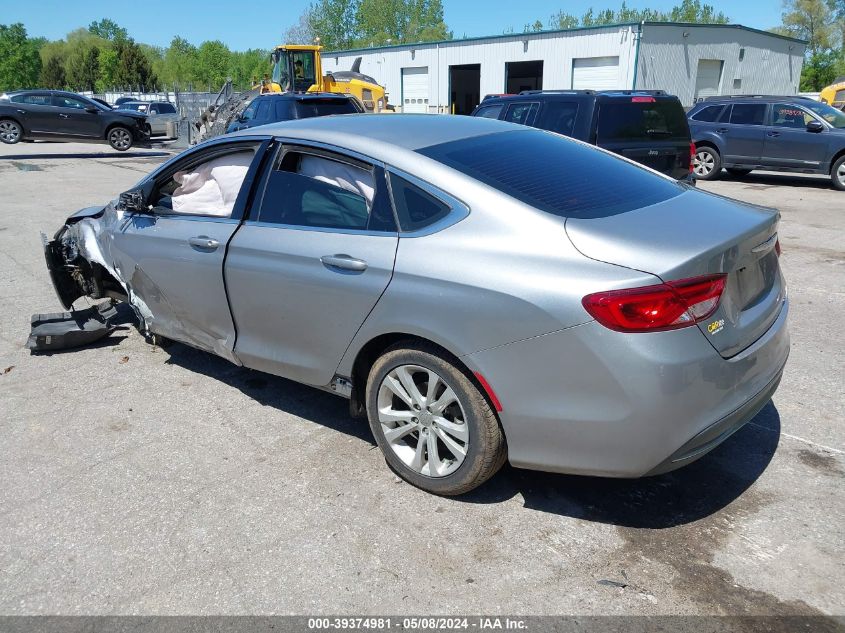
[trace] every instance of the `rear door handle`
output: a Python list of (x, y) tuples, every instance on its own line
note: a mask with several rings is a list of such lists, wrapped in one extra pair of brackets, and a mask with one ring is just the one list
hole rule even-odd
[(720, 128), (716, 130), (720, 133), (727, 133), (729, 132), (729, 128)]
[(777, 132), (769, 132), (768, 131), (767, 136), (772, 137), (779, 137), (781, 133)]
[(69, 115), (61, 113), (59, 113), (59, 117), (61, 118), (68, 119), (69, 117)]
[(323, 256), (319, 259), (326, 267), (357, 272), (362, 272), (366, 270), (368, 266), (367, 262), (357, 259), (345, 254), (338, 254), (340, 255)]
[(219, 247), (220, 243), (216, 240), (207, 236), (202, 235), (189, 238), (188, 243), (194, 248), (205, 251), (214, 251)]

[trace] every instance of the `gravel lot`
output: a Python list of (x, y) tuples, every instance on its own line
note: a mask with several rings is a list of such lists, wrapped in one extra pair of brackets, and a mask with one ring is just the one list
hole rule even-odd
[(94, 348), (34, 357), (24, 348), (31, 313), (60, 311), (45, 268), (38, 231), (53, 233), (72, 210), (104, 201), (128, 187), (163, 158), (147, 149), (122, 157), (101, 146), (40, 144), (0, 146), (0, 511), (0, 614), (404, 614), (408, 613), (617, 614), (845, 614), (845, 436), (843, 396), (845, 381), (845, 249), (845, 193), (833, 191), (825, 179), (766, 174), (702, 184), (701, 189), (781, 209), (782, 263), (790, 285), (793, 350), (785, 377), (772, 405), (715, 452), (686, 469), (653, 479), (621, 481), (533, 473), (508, 467), (477, 492), (457, 500), (434, 497), (400, 482), (386, 467), (365, 423), (349, 419), (343, 399), (234, 365), (176, 343), (164, 349), (149, 346), (134, 329), (122, 330)]

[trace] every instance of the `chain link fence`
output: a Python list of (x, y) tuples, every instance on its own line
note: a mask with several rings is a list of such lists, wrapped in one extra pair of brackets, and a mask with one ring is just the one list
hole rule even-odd
[(99, 98), (114, 106), (117, 99), (124, 97), (137, 101), (164, 101), (172, 103), (176, 108), (180, 116), (178, 126), (178, 137), (170, 146), (175, 147), (187, 147), (197, 143), (201, 138), (195, 123), (201, 119), (211, 105), (218, 109), (229, 100), (234, 93), (231, 81), (227, 81), (219, 91), (196, 91), (192, 90), (182, 91), (175, 87), (171, 90), (149, 91), (138, 89), (116, 89), (98, 93), (89, 91), (81, 92), (84, 96)]

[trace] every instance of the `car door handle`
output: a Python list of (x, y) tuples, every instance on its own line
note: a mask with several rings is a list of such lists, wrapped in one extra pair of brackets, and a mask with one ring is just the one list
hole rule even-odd
[(338, 254), (340, 255), (323, 256), (319, 259), (326, 267), (357, 272), (362, 272), (366, 270), (368, 266), (367, 262), (344, 254)]
[(26, 110), (20, 109), (15, 110), (20, 114), (24, 115), (26, 114)]
[(59, 117), (61, 118), (68, 119), (69, 117), (69, 115), (61, 113), (59, 113)]
[(767, 136), (772, 137), (779, 137), (781, 133), (777, 132), (769, 132), (768, 131)]
[(716, 130), (720, 133), (727, 133), (729, 132), (729, 128), (720, 128)]
[(188, 243), (194, 248), (205, 251), (214, 251), (219, 247), (220, 243), (216, 240), (203, 235), (189, 238)]

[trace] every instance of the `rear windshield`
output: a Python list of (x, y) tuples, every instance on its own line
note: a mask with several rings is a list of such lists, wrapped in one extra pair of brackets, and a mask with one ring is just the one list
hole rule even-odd
[[(597, 132), (597, 142), (624, 142), (634, 140), (668, 140), (689, 141), (690, 135), (685, 113), (679, 102), (674, 100), (652, 100), (647, 97), (632, 97), (632, 101), (622, 101), (604, 102), (600, 104)], [(643, 99), (643, 101), (634, 101), (634, 99)]]
[(360, 111), (350, 99), (327, 99), (325, 100), (304, 100), (296, 103), (296, 108), (297, 118), (306, 118), (339, 114), (344, 114), (357, 113)]
[(661, 202), (681, 194), (684, 190), (683, 186), (606, 152), (585, 145), (560, 136), (537, 130), (528, 129), (486, 135), (430, 146), (416, 151), (470, 176), (491, 187), (520, 201), (557, 216), (579, 218), (599, 218), (615, 215)]

